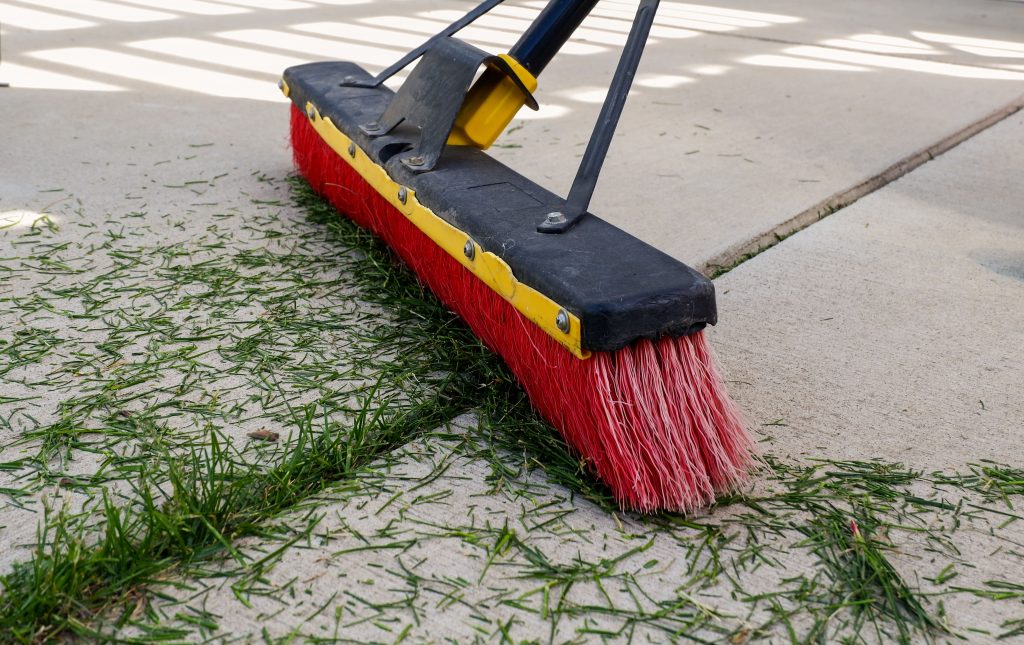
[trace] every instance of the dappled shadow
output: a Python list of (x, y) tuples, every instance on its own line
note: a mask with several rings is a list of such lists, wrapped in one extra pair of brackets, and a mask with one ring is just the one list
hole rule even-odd
[[(279, 99), (270, 84), (286, 66), (318, 59), (349, 59), (375, 72), (459, 16), (468, 3), (446, 3), (450, 8), (427, 8), (408, 2), (371, 3), (367, 0), (184, 0), (172, 4), (156, 0), (83, 0), (56, 8), (47, 0), (5, 0), (0, 6), (7, 51), (0, 75), (13, 86), (86, 91), (110, 91), (162, 86), (219, 96), (265, 100)], [(841, 38), (792, 40), (792, 33), (775, 33), (808, 22), (804, 16), (702, 4), (663, 2), (652, 34), (650, 59), (672, 55), (674, 41), (712, 37), (738, 38), (767, 43), (754, 53), (679, 67), (679, 74), (640, 74), (637, 90), (669, 90), (745, 66), (851, 73), (889, 70), (970, 79), (1024, 81), (1024, 42), (909, 29), (874, 33), (853, 33)], [(616, 50), (625, 42), (636, 3), (625, 0), (602, 2), (564, 50), (565, 57), (586, 57)], [(541, 0), (529, 0), (500, 6), (461, 33), (462, 38), (495, 52), (509, 48), (545, 3)], [(565, 116), (572, 111), (572, 103), (600, 103), (605, 89), (599, 86), (562, 87), (536, 118)], [(813, 35), (813, 25), (803, 31)]]

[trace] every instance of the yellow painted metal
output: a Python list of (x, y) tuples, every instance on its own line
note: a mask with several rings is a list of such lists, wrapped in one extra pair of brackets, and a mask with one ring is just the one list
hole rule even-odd
[[(305, 111), (312, 125), (324, 141), (369, 184), (396, 209), (436, 244), (555, 340), (580, 359), (588, 359), (592, 353), (581, 346), (582, 330), (579, 318), (539, 291), (518, 281), (509, 266), (497, 255), (483, 250), (464, 232), (442, 219), (418, 201), (414, 191), (393, 181), (384, 168), (373, 161), (358, 145), (354, 145), (354, 155), (349, 153), (349, 148), (353, 143), (328, 117), (322, 116), (313, 103), (307, 103)], [(556, 324), (557, 315), (563, 310), (568, 314), (569, 322), (568, 331), (562, 331)], [(464, 251), (468, 242), (472, 242), (474, 250), (472, 260)], [(404, 200), (398, 196), (402, 188)]]
[[(495, 67), (488, 67), (467, 94), (448, 139), (447, 144), (469, 146), (486, 149), (494, 143), (525, 103), (526, 97), (520, 87), (502, 71)], [(538, 86), (536, 77), (509, 55), (500, 54), (522, 83), (532, 94)]]

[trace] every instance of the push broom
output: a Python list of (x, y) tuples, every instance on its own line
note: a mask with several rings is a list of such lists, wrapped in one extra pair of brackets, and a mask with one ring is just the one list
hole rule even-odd
[[(643, 512), (688, 511), (708, 504), (743, 481), (753, 461), (753, 445), (722, 382), (702, 330), (718, 320), (713, 283), (699, 273), (588, 212), (589, 202), (657, 11), (658, 0), (642, 0), (596, 126), (567, 199), (553, 194), (484, 154), (523, 105), (536, 109), (537, 77), (599, 0), (551, 0), (507, 54), (492, 55), (452, 36), (502, 1), (488, 0), (376, 77), (349, 62), (319, 62), (286, 69), (279, 87), (292, 100), (291, 135), (295, 163), (312, 187), (349, 217), (387, 242), (420, 279), (508, 364), (535, 406), (608, 486), (621, 506)], [(383, 80), (418, 60), (397, 93), (383, 86)]]

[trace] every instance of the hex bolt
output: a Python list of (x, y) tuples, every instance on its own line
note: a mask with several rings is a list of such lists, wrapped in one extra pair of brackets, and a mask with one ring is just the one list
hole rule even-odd
[(348, 147), (348, 153), (353, 159), (356, 155), (356, 147), (354, 143), (350, 143)]
[(568, 313), (564, 309), (560, 309), (556, 316), (555, 323), (558, 329), (564, 333), (568, 333), (570, 329), (570, 319)]
[(375, 122), (370, 123), (363, 126), (363, 130), (369, 133), (381, 131), (381, 127), (379, 123)]
[(464, 254), (469, 260), (473, 260), (475, 257), (475, 246), (472, 240), (467, 240), (464, 246), (463, 250)]
[(552, 212), (547, 214), (545, 220), (545, 224), (551, 225), (555, 225), (565, 223), (566, 219), (563, 213), (559, 212)]
[(399, 200), (402, 204), (406, 204), (408, 196), (408, 192), (406, 187), (403, 186), (399, 188), (397, 195)]
[(413, 156), (406, 159), (406, 163), (411, 166), (422, 166), (425, 162), (424, 158), (420, 156)]

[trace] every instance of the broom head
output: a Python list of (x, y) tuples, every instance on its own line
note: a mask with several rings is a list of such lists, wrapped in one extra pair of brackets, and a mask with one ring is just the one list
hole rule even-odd
[(435, 169), (418, 173), (400, 158), (416, 146), (418, 129), (404, 124), (379, 137), (366, 134), (394, 96), (389, 88), (341, 85), (339, 79), (371, 79), (368, 73), (352, 63), (323, 62), (286, 69), (281, 88), (292, 101), (291, 134), (295, 165), (314, 188), (354, 221), (382, 238), (437, 296), (458, 314), (491, 349), (502, 356), (540, 413), (559, 430), (624, 507), (644, 512), (694, 510), (741, 483), (754, 460), (753, 444), (725, 390), (702, 330), (716, 321), (714, 286), (705, 276), (591, 214), (562, 234), (541, 234), (536, 228), (550, 214), (563, 210), (566, 202), (475, 148), (448, 145)]

